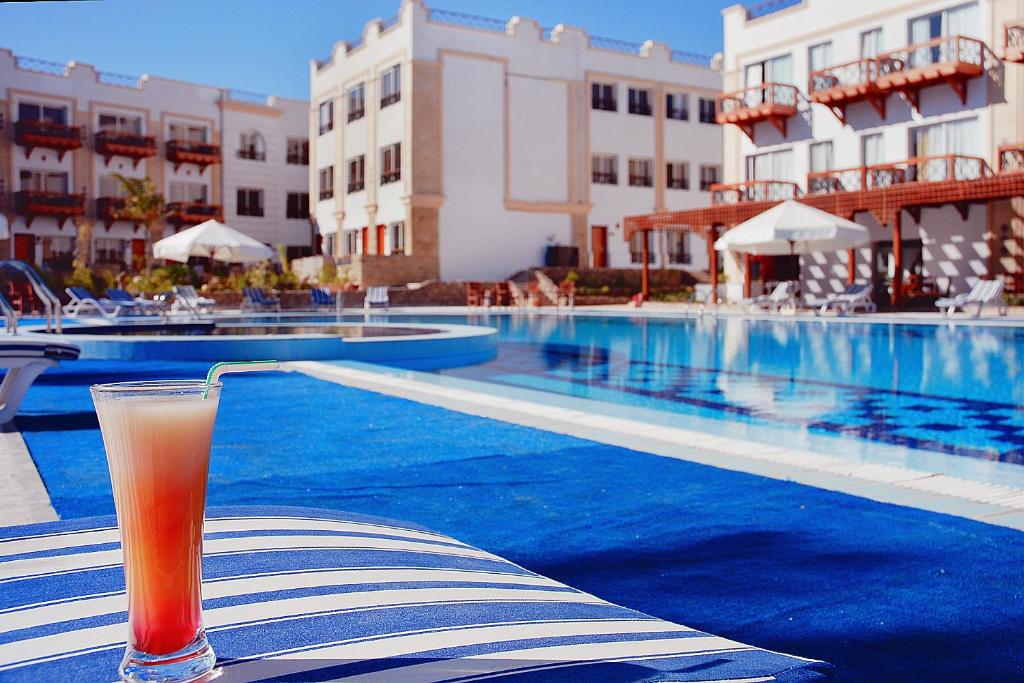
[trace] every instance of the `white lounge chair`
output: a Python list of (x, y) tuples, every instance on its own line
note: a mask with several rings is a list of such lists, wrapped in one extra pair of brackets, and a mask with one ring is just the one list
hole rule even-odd
[[(855, 284), (849, 286), (841, 293), (831, 295), (821, 302), (816, 314), (822, 314), (832, 309), (836, 310), (841, 314), (846, 314), (861, 309), (873, 313), (878, 309), (872, 298), (873, 284)], [(817, 302), (812, 305), (818, 306)]]
[(0, 424), (5, 424), (14, 418), (25, 394), (38, 375), (50, 368), (57, 366), (61, 360), (74, 360), (78, 358), (80, 351), (77, 345), (41, 336), (34, 335), (30, 337), (15, 336), (0, 338), (0, 368), (5, 368), (6, 372), (0, 386)]
[(791, 308), (795, 308), (796, 304), (793, 281), (784, 281), (778, 283), (774, 289), (769, 295), (765, 295), (744, 299), (740, 302), (752, 310), (756, 309), (772, 312), (777, 312), (787, 306)]
[(1007, 312), (1007, 306), (1003, 294), (1004, 284), (1002, 280), (978, 280), (968, 293), (937, 300), (935, 304), (939, 309), (944, 309), (947, 316), (951, 316), (958, 308), (967, 312), (968, 307), (977, 306), (974, 317), (979, 318), (985, 305), (995, 305), (1000, 315), (1006, 316)]
[(389, 308), (389, 303), (388, 288), (384, 286), (368, 287), (364, 301), (364, 308), (369, 309), (377, 307)]
[(94, 296), (83, 287), (68, 287), (64, 290), (70, 298), (70, 302), (64, 308), (64, 313), (73, 318), (77, 318), (81, 314), (87, 314), (90, 310), (107, 319), (114, 319), (123, 311), (133, 311), (137, 308), (137, 304), (130, 302), (113, 301), (109, 299), (99, 299)]
[(176, 285), (172, 288), (175, 295), (175, 304), (194, 317), (198, 318), (204, 313), (212, 312), (216, 302), (212, 299), (198, 295), (194, 287), (190, 285)]

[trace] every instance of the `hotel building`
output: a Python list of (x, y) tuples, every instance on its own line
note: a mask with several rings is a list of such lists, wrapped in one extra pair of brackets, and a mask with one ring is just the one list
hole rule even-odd
[(123, 189), (113, 174), (151, 179), (168, 202), (167, 234), (214, 217), (273, 247), (283, 243), (291, 256), (309, 255), (315, 240), (308, 213), (308, 103), (148, 76), (125, 76), (99, 71), (83, 63), (62, 64), (18, 56), (0, 48), (0, 213), (9, 225), (10, 239), (0, 242), (0, 255), (60, 269), (69, 268), (80, 228), (91, 228), (91, 263), (135, 269), (144, 261), (145, 241), (142, 229), (123, 219)]
[(751, 6), (736, 5), (724, 10), (724, 93), (718, 97), (717, 119), (724, 125), (724, 183), (713, 189), (711, 208), (627, 219), (627, 234), (684, 232), (709, 238), (789, 197), (855, 220), (869, 229), (872, 243), (851, 253), (741, 259), (727, 254), (723, 268), (730, 283), (744, 283), (746, 292), (760, 293), (762, 284), (800, 277), (804, 294), (818, 296), (842, 290), (851, 279), (874, 283), (876, 298), (897, 304), (967, 290), (976, 278), (1002, 276), (1019, 289), (1024, 266), (1024, 175), (1024, 0), (862, 0), (854, 4), (827, 0), (776, 0)]
[[(530, 19), (497, 20), (430, 9), (420, 0), (404, 0), (396, 17), (368, 22), (359, 40), (337, 43), (327, 61), (311, 63), (311, 171), (315, 218), (327, 252), (348, 263), (354, 278), (364, 285), (390, 284), (438, 278), (449, 280), (503, 278), (523, 268), (544, 265), (548, 245), (575, 246), (581, 267), (634, 267), (640, 264), (640, 244), (623, 242), (622, 216), (632, 213), (697, 206), (708, 202), (710, 184), (720, 181), (722, 130), (714, 122), (714, 98), (721, 88), (721, 76), (706, 57), (685, 53), (651, 41), (640, 45), (591, 36), (583, 29), (560, 25), (548, 30)], [(706, 268), (707, 251), (693, 249), (691, 235), (650, 244), (653, 267)]]

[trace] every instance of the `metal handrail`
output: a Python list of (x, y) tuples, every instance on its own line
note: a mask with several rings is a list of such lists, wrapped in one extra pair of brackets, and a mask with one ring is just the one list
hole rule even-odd
[(48, 333), (53, 333), (55, 329), (57, 333), (62, 333), (62, 309), (60, 301), (44, 282), (37, 272), (25, 262), (14, 259), (2, 259), (0, 263), (0, 271), (9, 268), (24, 274), (31, 285), (35, 293), (42, 302), (46, 312), (46, 328)]
[(0, 311), (3, 315), (5, 320), (5, 331), (9, 334), (17, 334), (17, 318), (16, 313), (7, 300), (6, 297), (0, 296)]

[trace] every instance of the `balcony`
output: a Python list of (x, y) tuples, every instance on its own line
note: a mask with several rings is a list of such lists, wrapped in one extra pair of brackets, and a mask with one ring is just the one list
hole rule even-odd
[(796, 183), (785, 181), (759, 180), (752, 180), (744, 182), (729, 184), (713, 184), (710, 188), (712, 199), (712, 205), (733, 204), (750, 202), (777, 201), (797, 198), (800, 194), (800, 188)]
[(798, 91), (795, 85), (768, 83), (747, 88), (743, 90), (718, 96), (716, 105), (717, 109), (716, 122), (720, 124), (735, 124), (753, 141), (756, 123), (769, 122), (785, 137), (788, 118), (796, 114), (797, 110)]
[(877, 189), (907, 183), (973, 180), (991, 176), (992, 172), (986, 161), (979, 157), (960, 155), (941, 155), (943, 156), (919, 157), (893, 163), (828, 171), (808, 174), (808, 193), (814, 195)]
[(15, 143), (26, 148), (26, 158), (30, 156), (34, 148), (44, 148), (53, 150), (58, 153), (58, 159), (62, 160), (66, 152), (76, 150), (82, 147), (83, 143), (81, 127), (41, 120), (20, 120), (15, 123)]
[(1004, 30), (1004, 57), (1005, 61), (1010, 62), (1024, 63), (1024, 18), (1006, 23)]
[(200, 202), (169, 202), (167, 206), (168, 215), (167, 221), (177, 227), (188, 225), (195, 225), (211, 219), (223, 221), (222, 206)]
[(811, 73), (808, 86), (808, 99), (812, 102), (822, 104), (829, 107), (841, 123), (845, 125), (847, 106), (860, 101), (868, 101), (884, 120), (886, 112), (885, 106), (887, 95), (879, 91), (876, 83), (878, 63), (874, 58), (868, 58), (824, 68)]
[(16, 212), (26, 217), (26, 225), (30, 227), (33, 220), (38, 217), (56, 218), (60, 227), (66, 220), (85, 216), (85, 196), (81, 194), (71, 194), (63, 192), (51, 192), (28, 190), (23, 190), (15, 193), (15, 204)]
[(94, 141), (96, 153), (104, 157), (104, 161), (108, 166), (113, 156), (119, 156), (131, 158), (134, 168), (143, 159), (155, 156), (157, 152), (157, 146), (155, 137), (132, 133), (106, 130), (97, 132)]
[(1016, 143), (1018, 144), (1006, 145), (999, 147), (998, 152), (998, 165), (1000, 173), (1007, 173), (1024, 171), (1024, 143)]
[(947, 83), (958, 96), (962, 104), (966, 104), (967, 94), (967, 83), (970, 79), (981, 76), (994, 61), (991, 52), (985, 43), (977, 39), (960, 36), (938, 38), (879, 55), (877, 59), (877, 75), (875, 83), (878, 90), (883, 93), (897, 92), (903, 95), (915, 110), (919, 110), (919, 93), (922, 88)]
[(166, 144), (165, 152), (167, 160), (173, 162), (176, 172), (182, 164), (190, 163), (199, 166), (201, 174), (208, 165), (220, 163), (221, 159), (221, 151), (219, 145), (181, 140), (169, 140)]
[(122, 197), (105, 196), (96, 198), (95, 207), (97, 219), (103, 222), (108, 230), (115, 221), (124, 220), (131, 220), (127, 215), (125, 210), (126, 200)]

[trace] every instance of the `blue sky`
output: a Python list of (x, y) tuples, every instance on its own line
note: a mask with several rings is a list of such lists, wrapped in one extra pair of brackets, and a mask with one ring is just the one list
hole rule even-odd
[[(81, 2), (0, 3), (0, 46), (12, 49), (16, 54), (62, 62), (74, 60), (95, 65), (98, 69), (135, 75), (142, 73), (299, 98), (308, 98), (308, 59), (327, 57), (335, 40), (357, 38), (367, 20), (394, 15), (401, 0), (96, 0)], [(592, 34), (639, 42), (649, 38), (665, 42), (674, 48), (709, 54), (721, 50), (721, 10), (737, 0), (511, 0), (427, 0), (428, 6), (500, 18), (519, 15), (538, 19), (543, 26), (563, 23), (582, 26)]]

